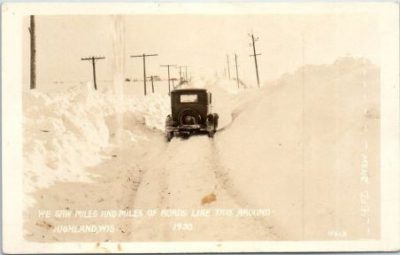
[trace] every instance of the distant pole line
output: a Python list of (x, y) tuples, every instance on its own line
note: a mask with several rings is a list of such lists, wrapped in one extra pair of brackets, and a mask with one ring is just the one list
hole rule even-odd
[(161, 67), (167, 67), (168, 73), (168, 94), (169, 96), (171, 91), (170, 80), (171, 82), (170, 73), (170, 67), (176, 67), (176, 65), (166, 64), (168, 65), (161, 65)]
[(179, 73), (180, 79), (179, 79), (181, 82), (182, 78), (182, 66), (179, 66)]
[(30, 35), (30, 89), (35, 89), (36, 87), (36, 44), (35, 21), (35, 17), (36, 16), (32, 15), (30, 17), (30, 25), (29, 29)]
[(235, 61), (236, 73), (236, 77), (238, 89), (239, 89), (239, 77), (238, 70), (237, 57), (238, 59), (236, 52), (235, 55)]
[(132, 55), (129, 57), (134, 58), (142, 57), (143, 59), (143, 71), (144, 79), (143, 77), (144, 85), (144, 95), (147, 95), (146, 76), (147, 78), (146, 73), (146, 57), (154, 56), (158, 56), (158, 54), (147, 54), (143, 53), (142, 55)]
[(227, 57), (227, 64), (228, 78), (230, 81), (231, 77), (230, 70), (230, 66), (229, 55), (225, 56)]
[(256, 38), (255, 39), (254, 34), (249, 34), (249, 36), (250, 36), (252, 40), (252, 44), (251, 45), (253, 48), (253, 55), (250, 55), (250, 57), (254, 57), (256, 73), (258, 87), (260, 87), (259, 74), (258, 68), (257, 57), (258, 55), (262, 55), (257, 53), (256, 54), (255, 42), (259, 39), (258, 37)]
[(96, 70), (95, 65), (96, 61), (99, 60), (105, 59), (105, 57), (97, 57), (91, 56), (93, 57), (89, 57), (81, 58), (82, 61), (91, 61), (92, 63), (93, 75), (94, 89), (97, 90), (96, 74)]
[(177, 78), (173, 78), (171, 79), (173, 88), (175, 89), (175, 85), (174, 82), (176, 79)]
[(187, 65), (182, 67), (185, 67), (185, 80), (188, 81), (187, 70), (188, 66)]

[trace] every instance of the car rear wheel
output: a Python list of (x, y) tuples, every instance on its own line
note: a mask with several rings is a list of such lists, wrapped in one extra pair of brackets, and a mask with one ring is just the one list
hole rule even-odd
[(219, 115), (215, 113), (213, 115), (214, 133), (217, 131), (218, 125)]
[(215, 133), (217, 131), (218, 123), (218, 118), (219, 118), (218, 114), (209, 114), (207, 117), (207, 124), (209, 128), (210, 129)]

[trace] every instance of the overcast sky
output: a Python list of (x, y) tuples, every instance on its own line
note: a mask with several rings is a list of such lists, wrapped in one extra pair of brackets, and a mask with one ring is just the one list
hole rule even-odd
[[(231, 76), (234, 76), (234, 53), (238, 53), (239, 75), (246, 83), (255, 84), (254, 59), (248, 56), (252, 53), (248, 33), (253, 32), (259, 39), (256, 44), (257, 51), (262, 54), (259, 58), (260, 80), (265, 81), (276, 79), (284, 73), (293, 71), (303, 64), (321, 64), (330, 63), (339, 57), (348, 56), (365, 57), (379, 65), (379, 20), (371, 14), (350, 15), (346, 14), (302, 15), (294, 14), (260, 15), (146, 15), (122, 16), (124, 32), (118, 36), (123, 39), (125, 50), (125, 77), (143, 78), (142, 59), (129, 58), (129, 55), (147, 53), (158, 53), (158, 57), (147, 58), (147, 73), (166, 77), (166, 69), (160, 68), (159, 64), (169, 64), (188, 65), (193, 76), (202, 77), (211, 77), (217, 72), (222, 75), (227, 64), (226, 54), (230, 56)], [(116, 30), (116, 16), (93, 16), (37, 16), (37, 73), (39, 86), (53, 86), (55, 81), (88, 81), (92, 79), (91, 63), (79, 60), (82, 57), (93, 55), (106, 56), (105, 60), (99, 61), (96, 66), (99, 80), (112, 80)], [(29, 17), (23, 22), (26, 27), (24, 35), (24, 87), (28, 87), (29, 77)]]

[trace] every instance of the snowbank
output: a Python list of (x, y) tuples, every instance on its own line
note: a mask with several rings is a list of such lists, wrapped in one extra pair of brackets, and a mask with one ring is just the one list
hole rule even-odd
[[(338, 194), (332, 191), (343, 190), (343, 196), (359, 185), (359, 163), (365, 144), (369, 144), (369, 167), (378, 163), (378, 154), (373, 152), (379, 139), (379, 69), (364, 59), (343, 58), (330, 65), (316, 66), (305, 66), (294, 73), (285, 75), (273, 85), (263, 87), (245, 107), (232, 111), (237, 114), (230, 127), (219, 133), (216, 138), (220, 162), (225, 166), (225, 173), (237, 188), (244, 194), (245, 200), (255, 207), (267, 204), (272, 208), (278, 208), (282, 211), (275, 213), (299, 218), (304, 197), (307, 196), (307, 207), (311, 215), (317, 214), (326, 216), (326, 222), (332, 222), (330, 210), (335, 210), (335, 204), (320, 206), (328, 201), (333, 202)], [(355, 205), (359, 202), (356, 197), (348, 200), (342, 199), (343, 203)], [(349, 180), (357, 180), (351, 186)]]
[[(75, 87), (65, 92), (50, 92), (28, 91), (23, 94), (24, 112), (24, 162), (25, 186), (28, 193), (39, 187), (45, 187), (57, 181), (90, 181), (89, 174), (83, 168), (94, 165), (102, 161), (102, 151), (113, 143), (112, 136), (118, 136), (124, 140), (128, 139), (133, 143), (142, 136), (136, 132), (136, 127), (144, 125), (151, 129), (163, 130), (165, 117), (169, 111), (169, 97), (160, 95), (135, 96), (127, 90), (123, 94), (119, 93), (93, 91), (90, 85), (86, 87)], [(126, 115), (130, 117), (129, 125), (123, 122)], [(110, 126), (109, 118), (118, 120)]]

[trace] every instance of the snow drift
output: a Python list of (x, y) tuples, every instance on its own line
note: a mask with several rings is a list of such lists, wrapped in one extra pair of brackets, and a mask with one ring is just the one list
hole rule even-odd
[[(92, 90), (90, 83), (86, 88), (73, 87), (66, 92), (50, 92), (28, 91), (23, 94), (24, 110), (24, 162), (25, 186), (29, 192), (38, 187), (45, 187), (57, 181), (90, 181), (89, 174), (84, 171), (85, 167), (97, 164), (102, 160), (102, 150), (110, 146), (119, 139), (128, 142), (134, 142), (142, 137), (135, 130), (138, 126), (143, 125), (156, 130), (163, 130), (165, 117), (169, 110), (169, 101), (168, 96), (157, 95), (141, 96), (135, 96), (126, 90), (122, 99), (119, 94), (111, 91), (99, 92)], [(133, 119), (128, 126), (123, 123), (126, 118)], [(108, 121), (111, 117), (112, 121)]]
[[(357, 213), (359, 202), (358, 196), (346, 196), (358, 188), (361, 190), (360, 173), (362, 158), (367, 157), (370, 177), (377, 176), (379, 158), (379, 69), (364, 59), (342, 58), (331, 65), (313, 66), (304, 66), (294, 73), (285, 75), (278, 81), (262, 88), (259, 92), (244, 108), (234, 110), (236, 117), (230, 127), (217, 135), (215, 139), (220, 162), (226, 167), (220, 175), (227, 175), (230, 185), (240, 191), (243, 201), (257, 207), (268, 205), (272, 208), (280, 208), (274, 213), (298, 220), (289, 223), (279, 222), (284, 226), (287, 235), (300, 237), (298, 230), (304, 222), (301, 217), (308, 223), (307, 233), (316, 235), (315, 229), (328, 232), (332, 222), (337, 222), (336, 213), (350, 209), (352, 216), (343, 217), (338, 221), (350, 228), (351, 223), (361, 219)], [(378, 188), (370, 183), (370, 187), (377, 190), (375, 194), (379, 194)]]

